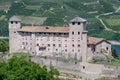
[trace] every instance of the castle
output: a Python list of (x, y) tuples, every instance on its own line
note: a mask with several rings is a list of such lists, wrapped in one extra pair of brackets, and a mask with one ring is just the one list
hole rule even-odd
[(66, 58), (70, 57), (71, 58), (75, 58), (78, 60), (82, 60), (82, 62), (88, 62), (94, 58), (95, 57), (105, 57), (109, 55), (111, 55), (111, 44), (107, 41), (102, 38), (98, 38), (92, 37), (87, 36), (88, 30), (87, 32), (86, 25), (87, 21), (84, 19), (79, 17), (75, 17), (75, 18), (69, 21), (69, 26), (67, 27), (41, 26), (21, 26), (21, 21), (18, 17), (14, 16), (9, 19), (9, 36), (10, 42), (9, 40), (10, 48), (10, 53), (19, 52), (27, 52), (31, 55), (44, 56), (49, 56), (51, 57), (55, 55), (58, 56), (63, 56)]

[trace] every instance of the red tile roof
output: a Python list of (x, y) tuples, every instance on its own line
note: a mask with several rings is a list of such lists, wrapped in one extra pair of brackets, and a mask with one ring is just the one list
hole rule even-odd
[(96, 44), (104, 40), (103, 38), (90, 37), (88, 37), (88, 44)]
[(25, 32), (47, 32), (60, 33), (69, 33), (69, 27), (56, 27), (44, 26), (45, 27), (41, 26), (37, 26), (33, 27), (29, 26), (24, 26), (18, 31)]

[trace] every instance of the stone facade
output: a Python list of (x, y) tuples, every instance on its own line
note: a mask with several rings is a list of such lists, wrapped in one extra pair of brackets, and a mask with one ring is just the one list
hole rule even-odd
[(56, 56), (59, 57), (63, 56), (66, 58), (71, 58), (79, 60), (82, 60), (82, 62), (87, 62), (93, 58), (95, 54), (101, 54), (101, 51), (104, 50), (103, 53), (107, 55), (111, 55), (111, 44), (105, 40), (104, 39), (94, 38), (92, 37), (90, 40), (88, 36), (87, 37), (86, 22), (88, 22), (84, 19), (79, 17), (77, 17), (69, 21), (69, 26), (67, 27), (59, 27), (41, 26), (21, 26), (21, 20), (18, 18), (14, 16), (15, 17), (10, 18), (9, 23), (9, 29), (10, 47), (10, 53), (19, 52), (27, 52), (31, 54), (32, 55), (45, 56), (52, 57)]

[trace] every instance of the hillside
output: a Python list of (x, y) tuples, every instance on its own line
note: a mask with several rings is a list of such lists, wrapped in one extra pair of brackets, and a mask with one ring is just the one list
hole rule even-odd
[[(14, 15), (20, 16), (21, 17), (23, 21), (22, 22), (23, 25), (33, 25), (31, 24), (38, 25), (56, 26), (67, 26), (67, 22), (71, 19), (77, 16), (79, 16), (87, 19), (88, 21), (87, 28), (88, 26), (89, 35), (92, 36), (101, 37), (105, 38), (109, 40), (118, 40), (120, 39), (120, 35), (119, 33), (115, 33), (110, 31), (106, 31), (104, 27), (96, 17), (96, 16), (104, 13), (116, 11), (115, 10), (119, 8), (120, 2), (119, 0), (73, 0), (51, 0), (0, 0), (0, 35), (3, 36), (8, 36), (8, 31), (7, 26), (8, 26), (7, 22), (10, 17)], [(120, 12), (119, 11), (115, 14), (112, 15), (114, 16), (114, 15), (118, 18), (111, 19), (114, 17), (110, 18), (111, 15), (107, 16), (103, 16), (102, 18), (108, 27), (115, 30), (120, 31), (119, 24), (120, 26), (120, 24), (118, 21), (116, 24), (116, 20), (119, 19)], [(110, 21), (112, 20), (110, 19), (114, 20), (115, 21)], [(32, 18), (32, 22), (31, 20)], [(109, 18), (110, 20), (108, 20)], [(118, 27), (115, 27), (116, 26)], [(109, 35), (110, 34), (112, 35)]]

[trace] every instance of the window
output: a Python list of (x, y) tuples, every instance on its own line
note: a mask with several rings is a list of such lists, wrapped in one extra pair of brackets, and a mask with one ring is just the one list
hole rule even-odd
[(72, 30), (72, 35), (74, 35), (74, 32)]
[(72, 47), (74, 47), (74, 44), (72, 44)]
[(59, 44), (59, 47), (61, 47), (61, 44)]
[(55, 44), (52, 45), (55, 47)]
[(17, 24), (19, 22), (16, 21), (15, 23)]
[(72, 25), (75, 25), (75, 22), (72, 22)]
[(106, 47), (106, 50), (108, 50), (108, 47)]
[(53, 35), (56, 35), (56, 33), (53, 33)]
[(80, 25), (80, 22), (78, 22), (78, 25)]
[(67, 52), (67, 49), (65, 49), (65, 52)]
[(46, 27), (46, 29), (49, 29), (49, 27)]
[(48, 44), (48, 47), (50, 47), (50, 44)]
[(83, 66), (83, 69), (85, 69), (85, 66)]
[(46, 33), (43, 34), (46, 35)]
[(26, 41), (26, 46), (28, 44)]
[(78, 47), (80, 47), (80, 44), (78, 44)]
[(58, 49), (55, 50), (58, 51)]
[(80, 32), (78, 32), (78, 35), (80, 35)]
[(13, 21), (11, 21), (11, 24), (13, 24)]
[(39, 44), (35, 44), (38, 46), (39, 46)]

